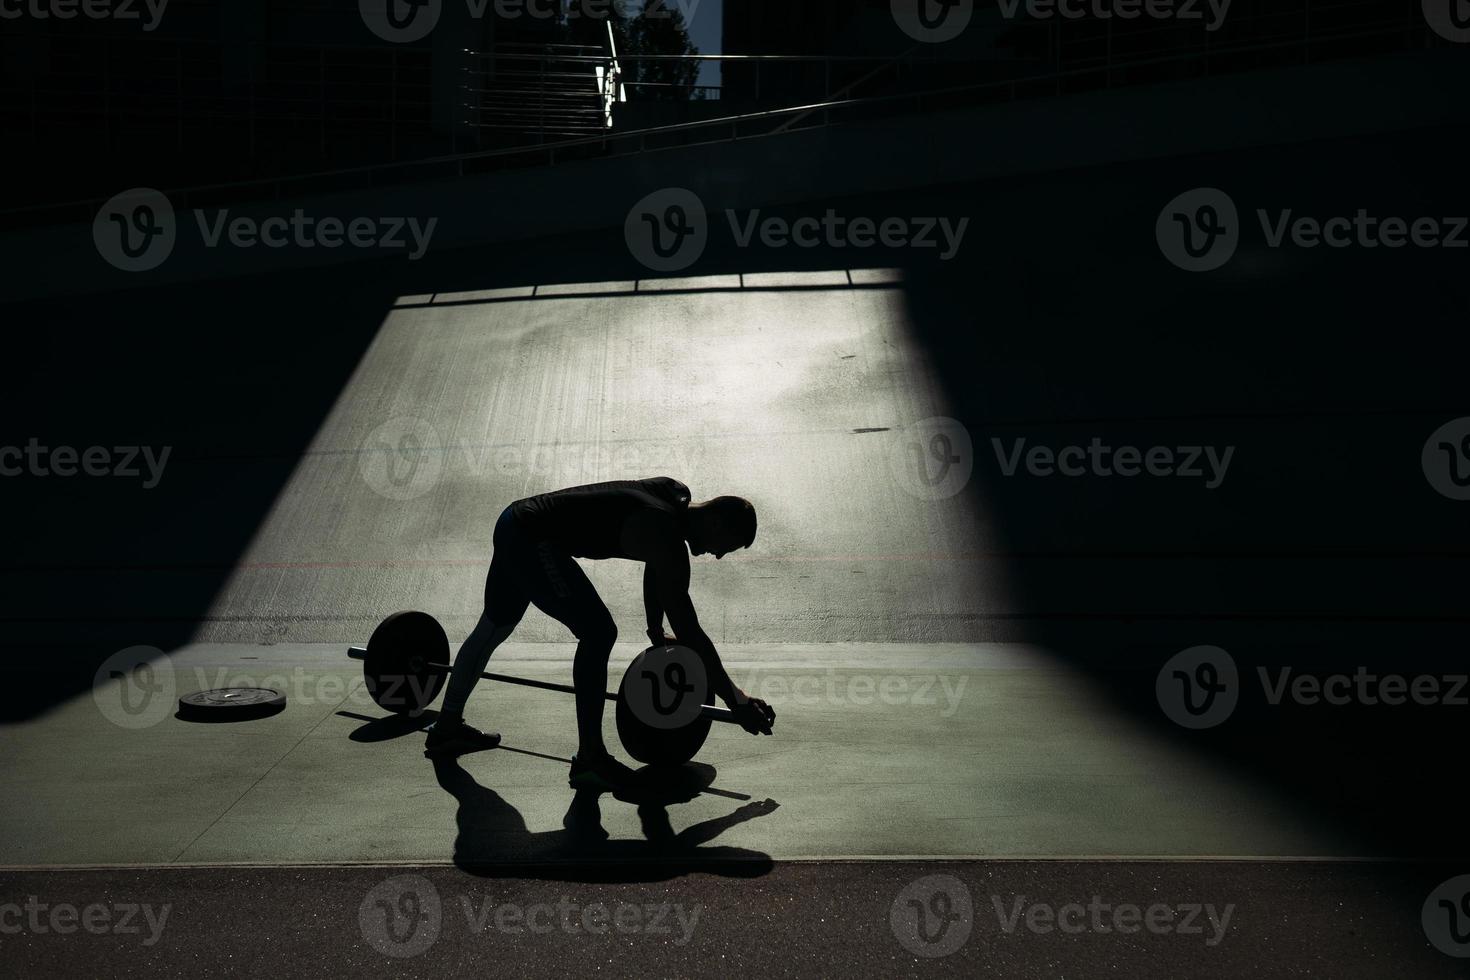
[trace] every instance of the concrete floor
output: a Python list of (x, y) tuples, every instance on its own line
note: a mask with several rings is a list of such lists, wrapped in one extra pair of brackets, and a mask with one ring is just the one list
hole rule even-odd
[[(10, 783), (0, 807), (0, 865), (167, 864), (177, 862), (286, 864), (378, 861), (496, 863), (656, 859), (660, 815), (610, 798), (601, 800), (601, 823), (611, 840), (606, 846), (574, 847), (562, 825), (573, 797), (565, 782), (566, 760), (574, 749), (570, 699), (563, 695), (482, 683), (470, 704), (470, 720), (503, 732), (505, 749), (474, 755), (438, 773), (421, 754), (421, 736), (393, 723), (366, 697), (357, 668), (336, 645), (196, 644), (156, 662), (154, 701), (129, 688), (136, 715), (119, 714), (124, 680), (113, 680), (38, 721), (9, 728), (0, 741), (0, 762)], [(697, 759), (714, 769), (712, 791), (666, 808), (670, 829), (710, 837), (698, 854), (726, 858), (1168, 855), (1341, 855), (1350, 845), (1241, 777), (1201, 764), (1189, 747), (1100, 700), (1077, 676), (1034, 649), (1015, 645), (822, 644), (728, 646), (732, 672), (748, 691), (766, 695), (779, 713), (776, 735), (758, 738), (719, 724)], [(272, 685), (288, 692), (289, 708), (272, 718), (215, 727), (172, 718), (173, 695), (224, 685)], [(566, 644), (508, 644), (495, 655), (499, 671), (565, 681), (570, 673)], [(637, 648), (620, 644), (611, 676), (618, 678)], [(617, 744), (609, 711), (608, 745)]]

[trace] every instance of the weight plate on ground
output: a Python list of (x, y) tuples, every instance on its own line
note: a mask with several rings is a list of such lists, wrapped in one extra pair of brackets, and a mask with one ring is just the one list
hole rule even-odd
[(711, 721), (700, 713), (709, 699), (708, 685), (702, 662), (694, 651), (678, 646), (649, 647), (633, 660), (621, 681), (615, 714), (616, 727), (623, 747), (634, 758), (649, 765), (680, 765), (693, 759), (705, 741), (711, 728)]
[(189, 694), (179, 699), (178, 718), (192, 721), (229, 722), (260, 718), (275, 714), (284, 709), (287, 699), (282, 692), (267, 688), (240, 687), (213, 689)]
[(449, 664), (449, 640), (443, 628), (433, 616), (423, 612), (407, 611), (388, 616), (377, 628), (368, 642), (364, 665), (364, 676), (369, 694), (380, 707), (396, 713), (417, 716), (434, 701), (446, 680), (446, 671), (429, 669), (428, 663)]

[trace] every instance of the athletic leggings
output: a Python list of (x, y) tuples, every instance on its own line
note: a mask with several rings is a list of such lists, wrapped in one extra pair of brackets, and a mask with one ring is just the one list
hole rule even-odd
[(613, 618), (581, 568), (571, 556), (551, 542), (526, 535), (508, 506), (498, 518), (493, 535), (493, 555), (485, 586), (484, 613), (454, 660), (442, 710), (452, 716), (462, 715), (467, 699), (495, 648), (509, 636), (531, 604), (568, 627), (578, 641), (573, 663), (573, 683), (577, 691), (577, 722), (583, 750), (601, 748), (601, 723), (607, 680), (607, 662), (617, 635)]

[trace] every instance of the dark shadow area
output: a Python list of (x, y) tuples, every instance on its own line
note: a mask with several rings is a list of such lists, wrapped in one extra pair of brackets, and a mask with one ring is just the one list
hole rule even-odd
[(438, 712), (430, 708), (417, 717), (397, 714), (391, 714), (380, 718), (376, 718), (349, 711), (337, 711), (338, 716), (362, 721), (366, 723), (355, 730), (349, 736), (354, 742), (371, 743), (391, 740), (422, 732), (437, 718)]
[[(144, 488), (149, 472), (139, 452), (130, 464), (141, 475), (92, 478), (46, 476), (4, 479), (5, 510), (13, 527), (0, 564), (0, 623), (6, 631), (6, 683), (0, 696), (0, 721), (22, 720), (87, 690), (101, 661), (118, 650), (145, 644), (168, 652), (188, 640), (302, 455), (394, 300), (392, 288), (357, 268), (342, 268), (7, 305), (0, 314), (7, 324), (7, 381), (0, 396), (8, 446), (151, 447), (163, 465), (155, 486)], [(261, 623), (261, 639), (269, 639), (273, 627)]]
[[(1464, 705), (1336, 706), (1268, 702), (1282, 676), (1343, 674), (1464, 675), (1470, 618), (1464, 599), (1470, 536), (1462, 504), (1435, 493), (1420, 467), (1421, 446), (1442, 423), (1467, 414), (1464, 250), (1268, 247), (1257, 210), (1324, 219), (1357, 212), (1410, 219), (1464, 214), (1463, 176), (1452, 163), (1467, 132), (1445, 129), (1268, 148), (1003, 182), (936, 203), (982, 217), (989, 228), (951, 264), (909, 264), (905, 294), (909, 315), (975, 445), (970, 498), (994, 536), (1020, 605), (995, 631), (1041, 642), (1091, 674), (1099, 692), (1155, 726), (1159, 737), (1198, 748), (1200, 764), (1225, 767), (1295, 803), (1305, 824), (1342, 827), (1370, 853), (1441, 855), (1465, 853), (1454, 780), (1431, 776), (1433, 760), (1460, 738)], [(1023, 438), (1028, 447), (1087, 446), (1094, 437), (1111, 446), (1236, 447), (1233, 464), (1217, 489), (1186, 479), (1006, 475), (1001, 460)], [(1244, 238), (1232, 263), (1213, 274), (1184, 273), (1163, 260), (1145, 213), (1194, 186), (1225, 188), (1239, 209)], [(1217, 728), (1189, 732), (1166, 720), (1155, 694), (1156, 675), (1171, 655), (1203, 643), (1222, 647), (1235, 659), (1241, 678), (1241, 705)]]
[(176, 711), (173, 717), (177, 720), (196, 724), (213, 725), (242, 723), (269, 718), (285, 710), (285, 705), (278, 705), (265, 708), (260, 708), (253, 711), (215, 711), (204, 713), (190, 713), (183, 711)]

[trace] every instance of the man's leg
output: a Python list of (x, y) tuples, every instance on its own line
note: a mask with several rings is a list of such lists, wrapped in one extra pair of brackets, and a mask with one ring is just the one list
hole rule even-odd
[(482, 614), (476, 626), (463, 643), (454, 660), (440, 716), (445, 723), (452, 724), (462, 721), (464, 708), (472, 690), (487, 666), (493, 652), (514, 630), (516, 622), (505, 624), (495, 622), (488, 608)]
[(528, 571), (535, 571), (529, 565), (532, 554), (520, 537), (507, 510), (496, 524), (492, 561), (486, 580), (484, 609), (477, 624), (460, 648), (452, 666), (443, 705), (430, 734), (428, 752), (433, 753), (491, 747), (499, 741), (499, 735), (479, 733), (464, 724), (463, 714), (468, 698), (495, 649), (511, 634), (529, 606), (529, 597), (522, 584)]
[(550, 543), (540, 542), (536, 548), (540, 574), (530, 580), (530, 598), (537, 608), (566, 625), (578, 640), (573, 663), (573, 681), (579, 746), (578, 755), (581, 760), (608, 756), (602, 736), (602, 724), (607, 686), (607, 664), (617, 636), (616, 626), (609, 612), (583, 571), (570, 556), (560, 553)]

